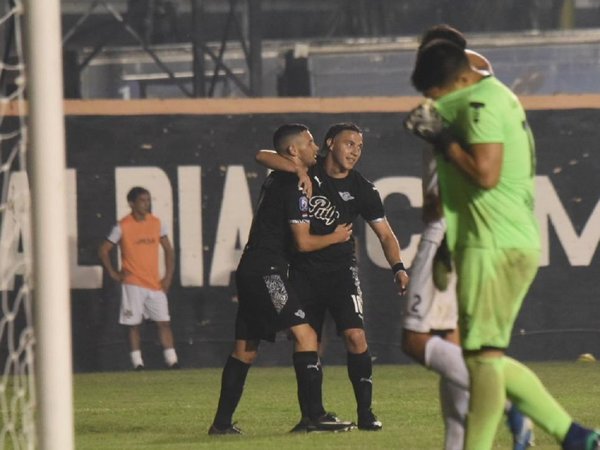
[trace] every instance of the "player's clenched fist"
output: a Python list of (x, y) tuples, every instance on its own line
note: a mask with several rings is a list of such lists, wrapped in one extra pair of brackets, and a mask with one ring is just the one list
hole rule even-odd
[(434, 145), (436, 150), (441, 151), (445, 154), (450, 143), (455, 140), (449, 131), (444, 125), (443, 119), (435, 108), (433, 101), (427, 99), (426, 101), (410, 111), (404, 122), (404, 127), (409, 131), (418, 137)]
[(417, 136), (429, 142), (433, 143), (442, 131), (444, 127), (443, 119), (437, 111), (432, 101), (427, 99), (426, 101), (410, 111), (404, 122), (405, 128)]

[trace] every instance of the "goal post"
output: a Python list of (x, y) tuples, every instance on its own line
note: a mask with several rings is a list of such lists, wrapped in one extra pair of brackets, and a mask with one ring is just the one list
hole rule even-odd
[(28, 167), (31, 198), (33, 253), (33, 293), (37, 410), (37, 432), (39, 448), (51, 450), (71, 450), (74, 446), (72, 367), (69, 272), (68, 255), (66, 201), (66, 165), (64, 124), (60, 0), (24, 0), (25, 37), (26, 47), (26, 87), (28, 102)]

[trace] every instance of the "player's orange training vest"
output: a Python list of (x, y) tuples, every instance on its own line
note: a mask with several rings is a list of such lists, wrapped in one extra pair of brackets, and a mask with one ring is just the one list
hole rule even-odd
[(126, 273), (124, 283), (136, 285), (155, 290), (161, 290), (159, 270), (159, 252), (161, 224), (159, 219), (151, 214), (147, 214), (144, 221), (136, 221), (131, 214), (121, 219), (120, 224), (122, 234), (120, 243), (122, 262), (122, 267)]

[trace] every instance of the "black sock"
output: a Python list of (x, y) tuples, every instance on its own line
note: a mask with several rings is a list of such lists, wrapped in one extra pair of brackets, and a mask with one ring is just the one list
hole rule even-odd
[(369, 350), (359, 354), (347, 353), (347, 363), (348, 375), (353, 387), (357, 404), (357, 409), (358, 413), (365, 412), (371, 408), (372, 398), (372, 362)]
[(246, 378), (250, 365), (230, 356), (229, 356), (222, 372), (220, 397), (215, 418), (213, 423), (217, 428), (222, 429), (229, 427), (232, 422), (232, 417), (241, 397), (243, 390)]
[(585, 448), (586, 442), (588, 437), (592, 430), (583, 427), (577, 423), (573, 422), (572, 423), (562, 443), (563, 449), (566, 450), (579, 450)]
[(325, 413), (322, 402), (322, 387), (323, 375), (321, 366), (318, 355), (316, 351), (308, 352), (295, 352), (293, 355), (293, 361), (298, 387), (298, 399), (302, 416), (304, 418), (316, 419)]

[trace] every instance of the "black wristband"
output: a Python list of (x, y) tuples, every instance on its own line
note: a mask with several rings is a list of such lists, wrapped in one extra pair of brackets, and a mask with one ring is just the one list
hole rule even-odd
[(400, 271), (406, 271), (406, 269), (403, 263), (404, 262), (398, 262), (393, 265), (391, 269), (394, 275), (394, 276)]

